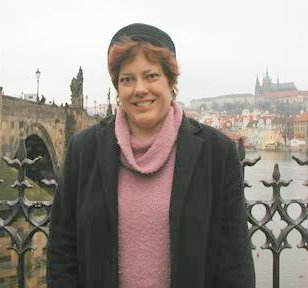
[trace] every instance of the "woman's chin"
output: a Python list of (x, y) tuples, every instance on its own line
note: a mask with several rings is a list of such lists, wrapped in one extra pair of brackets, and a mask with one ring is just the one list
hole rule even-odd
[(158, 121), (157, 119), (150, 117), (144, 117), (137, 119), (134, 121), (129, 121), (129, 125), (132, 131), (134, 136), (139, 136), (134, 134), (141, 133), (142, 133), (150, 135), (151, 134), (156, 134), (160, 128), (161, 126), (161, 121)]

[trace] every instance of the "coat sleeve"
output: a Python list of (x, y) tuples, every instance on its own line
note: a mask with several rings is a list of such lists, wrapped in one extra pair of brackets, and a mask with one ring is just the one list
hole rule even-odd
[(223, 214), (221, 222), (222, 223), (219, 253), (220, 256), (218, 260), (219, 273), (215, 287), (220, 288), (255, 288), (255, 275), (248, 230), (244, 194), (244, 190), (242, 170), (239, 161), (234, 143), (230, 142), (228, 157), (226, 164), (223, 203)]
[(77, 174), (78, 169), (75, 161), (78, 163), (76, 150), (74, 146), (74, 135), (69, 143), (63, 171), (59, 186), (54, 198), (51, 216), (50, 232), (49, 233), (47, 251), (47, 287), (52, 288), (78, 288), (78, 271), (77, 260), (76, 237), (76, 227), (75, 214), (76, 200)]

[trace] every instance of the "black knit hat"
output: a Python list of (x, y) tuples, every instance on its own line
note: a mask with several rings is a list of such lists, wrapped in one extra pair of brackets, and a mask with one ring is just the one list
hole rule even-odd
[(117, 32), (113, 37), (109, 46), (108, 51), (108, 55), (110, 49), (115, 43), (120, 42), (127, 37), (135, 41), (142, 42), (142, 41), (147, 42), (153, 45), (170, 49), (176, 58), (176, 53), (175, 46), (172, 40), (168, 34), (156, 27), (150, 25), (139, 23), (135, 23), (124, 27)]

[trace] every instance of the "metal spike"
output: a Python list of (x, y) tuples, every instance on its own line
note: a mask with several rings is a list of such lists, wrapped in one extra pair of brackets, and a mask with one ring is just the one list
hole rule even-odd
[(273, 172), (272, 176), (275, 181), (278, 182), (280, 178), (280, 174), (279, 167), (277, 163), (275, 163)]

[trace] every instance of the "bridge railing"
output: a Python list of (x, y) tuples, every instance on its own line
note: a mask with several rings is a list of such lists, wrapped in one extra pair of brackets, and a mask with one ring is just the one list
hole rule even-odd
[[(2, 266), (1, 259), (5, 260), (7, 256), (0, 256), (0, 286), (4, 288), (9, 287), (16, 287), (20, 288), (29, 287), (45, 287), (45, 261), (36, 261), (31, 269), (27, 269), (28, 259), (33, 256), (37, 247), (34, 247), (33, 242), (36, 234), (41, 233), (48, 237), (48, 227), (52, 205), (52, 201), (30, 201), (26, 195), (26, 191), (33, 188), (26, 176), (26, 169), (36, 164), (40, 157), (30, 160), (27, 156), (24, 140), (22, 140), (15, 159), (10, 159), (7, 157), (2, 157), (8, 166), (16, 168), (18, 172), (17, 178), (11, 187), (18, 191), (18, 195), (16, 199), (12, 200), (0, 200), (0, 249), (10, 250), (15, 256), (17, 273), (12, 275), (3, 273), (6, 270)], [(249, 225), (250, 240), (257, 231), (261, 231), (265, 236), (265, 242), (260, 249), (270, 250), (273, 257), (273, 281), (272, 288), (280, 288), (280, 256), (282, 251), (292, 247), (287, 238), (290, 232), (294, 230), (298, 231), (301, 237), (296, 249), (302, 249), (304, 254), (308, 252), (308, 232), (303, 223), (307, 220), (308, 212), (308, 203), (307, 199), (299, 200), (285, 200), (281, 194), (281, 189), (288, 186), (292, 180), (285, 181), (280, 178), (279, 165), (275, 164), (271, 182), (262, 180), (263, 185), (272, 190), (272, 199), (268, 201), (252, 201), (246, 200), (247, 218)], [(267, 225), (277, 213), (286, 224), (279, 234), (275, 235)], [(32, 283), (26, 285), (25, 279), (31, 277), (31, 271), (36, 269), (43, 271), (40, 275), (38, 280)], [(42, 179), (41, 184), (55, 191), (57, 186), (56, 180), (50, 179)], [(289, 206), (294, 204), (298, 205), (301, 211), (299, 216), (294, 219), (289, 213)], [(252, 211), (257, 206), (261, 206), (265, 208), (265, 214), (259, 221)], [(253, 166), (262, 158), (259, 157), (253, 160), (244, 159), (242, 163), (243, 172), (245, 172), (245, 168), (249, 166)], [(18, 217), (22, 217), (28, 225), (22, 229), (14, 227), (14, 223)], [(308, 166), (308, 160), (304, 161), (293, 156), (294, 161), (303, 166)], [(245, 179), (244, 186), (246, 188), (251, 187)], [(0, 170), (0, 190), (3, 182)], [(308, 185), (308, 179), (303, 184), (306, 188)], [(251, 242), (252, 249), (256, 249), (256, 246)], [(44, 248), (42, 253), (46, 252)], [(14, 269), (13, 266), (9, 269)]]
[[(295, 230), (299, 232), (301, 238), (297, 246), (298, 249), (303, 249), (303, 253), (308, 252), (308, 229), (304, 227), (304, 223), (308, 218), (308, 201), (306, 195), (306, 199), (298, 199), (286, 200), (282, 195), (282, 189), (288, 186), (293, 180), (291, 179), (286, 181), (281, 178), (278, 164), (275, 164), (274, 167), (271, 180), (261, 180), (264, 186), (272, 190), (272, 198), (268, 201), (250, 201), (246, 200), (246, 209), (248, 221), (250, 224), (249, 234), (251, 240), (256, 231), (261, 231), (265, 237), (265, 242), (261, 247), (261, 249), (271, 251), (273, 259), (273, 279), (272, 288), (280, 288), (280, 261), (281, 252), (292, 247), (288, 240), (289, 233)], [(278, 224), (274, 217), (275, 215), (279, 215), (281, 223), (285, 224), (278, 234), (275, 234), (271, 228), (267, 224), (271, 221), (277, 225)], [(253, 166), (262, 158), (259, 157), (252, 161), (246, 158), (242, 163), (244, 175), (246, 166)], [(264, 216), (259, 220), (253, 212), (252, 210), (261, 206), (265, 211)], [(300, 208), (299, 216), (295, 217), (292, 214), (289, 209), (291, 205), (298, 205)], [(308, 158), (305, 162), (295, 156), (291, 156), (300, 166), (308, 166)], [(244, 187), (247, 188), (251, 187), (245, 179), (244, 182)], [(302, 184), (306, 187), (308, 186), (308, 179)], [(256, 249), (256, 246), (251, 243), (252, 249)]]

